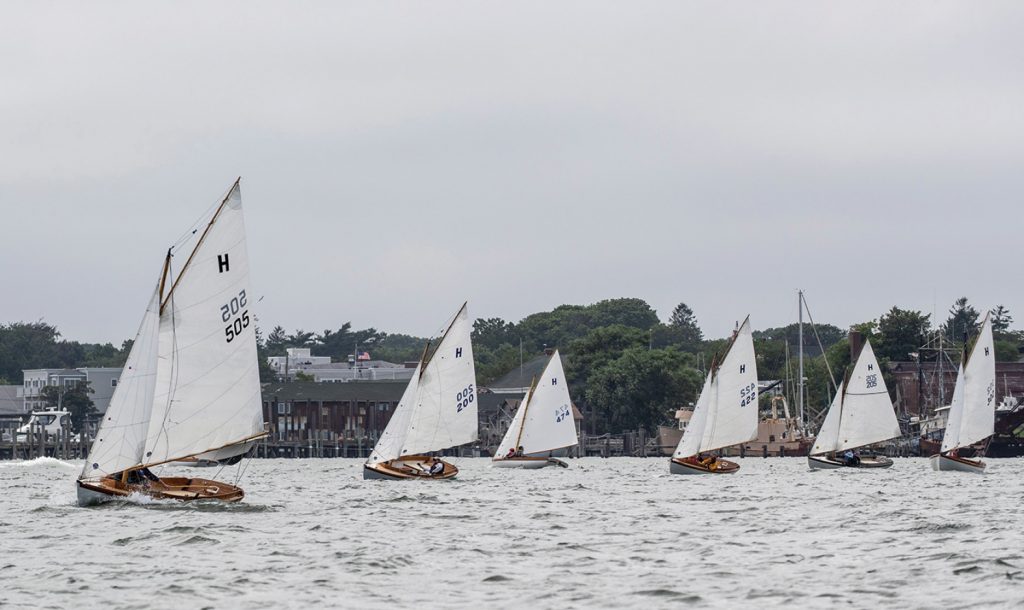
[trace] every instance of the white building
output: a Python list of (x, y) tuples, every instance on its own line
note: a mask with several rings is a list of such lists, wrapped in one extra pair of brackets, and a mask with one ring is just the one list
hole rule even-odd
[(21, 392), (24, 412), (29, 412), (47, 407), (41, 395), (43, 388), (49, 386), (72, 386), (78, 383), (89, 382), (93, 392), (90, 396), (98, 413), (105, 413), (121, 373), (122, 367), (84, 367), (76, 369), (43, 369), (23, 370), (23, 384)]
[(379, 360), (355, 360), (350, 355), (350, 363), (332, 363), (330, 357), (312, 356), (310, 348), (288, 348), (285, 356), (272, 356), (267, 358), (269, 365), (280, 378), (294, 381), (299, 373), (311, 377), (317, 382), (329, 382), (337, 383), (353, 381), (408, 381), (412, 376), (415, 366), (401, 365)]

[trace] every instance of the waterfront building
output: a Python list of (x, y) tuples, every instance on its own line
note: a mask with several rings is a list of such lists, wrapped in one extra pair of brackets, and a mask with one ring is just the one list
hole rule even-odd
[(89, 396), (93, 402), (97, 412), (101, 414), (105, 412), (115, 389), (122, 370), (120, 367), (84, 367), (75, 369), (37, 369), (23, 370), (22, 403), (22, 413), (48, 408), (42, 396), (45, 386), (72, 386), (79, 383), (89, 382), (93, 392)]

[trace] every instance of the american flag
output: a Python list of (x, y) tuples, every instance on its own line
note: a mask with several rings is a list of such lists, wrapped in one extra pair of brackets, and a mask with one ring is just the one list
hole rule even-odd
[(357, 360), (362, 361), (367, 361), (371, 360), (371, 357), (368, 351), (362, 351), (361, 352), (357, 352)]

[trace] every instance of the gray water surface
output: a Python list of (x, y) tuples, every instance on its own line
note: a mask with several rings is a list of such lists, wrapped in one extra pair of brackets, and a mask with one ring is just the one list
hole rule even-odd
[[(455, 481), (362, 481), (360, 460), (252, 460), (240, 481), (248, 496), (238, 505), (121, 502), (94, 508), (77, 508), (73, 485), (80, 466), (50, 459), (0, 463), (0, 603), (18, 607), (301, 607), (316, 604), (339, 607), (679, 607), (769, 607), (794, 604), (804, 607), (1021, 607), (1024, 603), (1023, 459), (991, 460), (987, 475), (931, 471), (926, 459), (898, 459), (890, 470), (808, 471), (805, 459), (741, 459), (742, 470), (731, 476), (670, 476), (666, 459), (570, 459), (571, 468), (528, 471), (490, 468), (488, 459), (454, 459), (462, 472)], [(211, 477), (215, 470), (179, 468), (174, 472)], [(221, 471), (219, 479), (232, 481), (236, 468)]]

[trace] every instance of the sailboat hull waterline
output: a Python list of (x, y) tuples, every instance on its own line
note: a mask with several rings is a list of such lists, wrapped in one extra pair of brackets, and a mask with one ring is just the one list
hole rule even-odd
[(856, 464), (847, 464), (842, 458), (832, 458), (823, 455), (821, 456), (808, 456), (808, 464), (811, 469), (819, 469), (828, 470), (844, 468), (888, 468), (893, 466), (893, 461), (886, 457), (882, 456), (860, 457)]
[(739, 470), (740, 466), (736, 463), (728, 460), (718, 459), (713, 468), (707, 465), (694, 463), (685, 459), (677, 458), (670, 459), (670, 474), (690, 475), (709, 474), (732, 474)]
[(492, 460), (492, 466), (498, 468), (509, 468), (538, 469), (551, 466), (556, 466), (568, 469), (569, 465), (565, 462), (556, 458), (540, 457), (513, 457), (511, 458), (496, 458)]
[(981, 474), (985, 472), (986, 466), (985, 462), (978, 460), (974, 460), (961, 457), (955, 457), (939, 454), (930, 457), (931, 468), (935, 471), (953, 471), (968, 472), (977, 474)]
[(158, 481), (149, 482), (145, 485), (126, 484), (117, 479), (109, 477), (97, 480), (81, 480), (77, 482), (77, 496), (79, 507), (91, 506), (107, 502), (126, 499), (133, 494), (150, 497), (154, 499), (168, 499), (182, 501), (212, 500), (228, 503), (240, 501), (244, 496), (243, 490), (237, 486), (217, 481), (198, 478), (174, 477), (162, 478)]
[(364, 464), (363, 475), (363, 480), (404, 480), (409, 479), (420, 480), (424, 479), (433, 480), (446, 480), (454, 478), (459, 472), (458, 468), (451, 463), (441, 460), (445, 468), (438, 474), (433, 475), (428, 472), (430, 456), (417, 455), (415, 456), (407, 456), (386, 462), (371, 464)]

